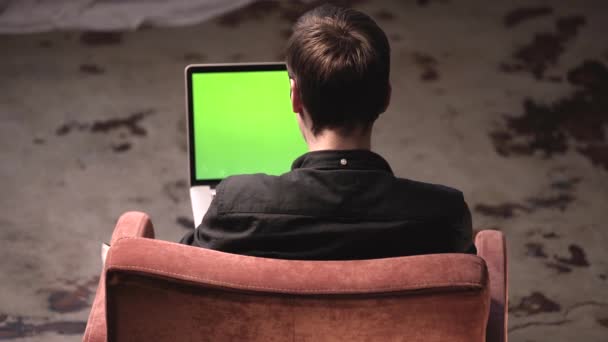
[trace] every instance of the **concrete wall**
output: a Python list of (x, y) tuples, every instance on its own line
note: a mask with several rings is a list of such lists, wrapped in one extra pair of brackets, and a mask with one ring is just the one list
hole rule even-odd
[[(393, 103), (375, 125), (374, 149), (387, 158), (398, 176), (449, 185), (462, 190), (471, 208), (476, 229), (500, 229), (508, 238), (510, 270), (510, 341), (605, 341), (608, 334), (608, 273), (607, 254), (608, 146), (606, 134), (608, 81), (608, 4), (604, 1), (385, 1), (352, 1), (354, 6), (374, 16), (391, 39)], [(200, 25), (180, 28), (146, 28), (133, 32), (95, 33), (78, 31), (0, 36), (0, 303), (0, 338), (18, 341), (78, 341), (83, 330), (100, 269), (99, 244), (108, 241), (116, 218), (127, 209), (150, 213), (160, 239), (176, 241), (190, 228), (191, 214), (188, 197), (183, 68), (188, 63), (279, 60), (292, 22), (307, 5), (297, 1), (256, 4)]]

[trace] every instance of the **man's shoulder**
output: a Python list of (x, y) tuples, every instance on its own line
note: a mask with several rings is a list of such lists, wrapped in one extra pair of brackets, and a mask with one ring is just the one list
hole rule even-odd
[[(317, 174), (312, 175), (303, 170), (299, 172), (289, 172), (279, 176), (260, 174), (239, 175), (226, 178), (217, 186), (217, 197), (219, 213), (250, 213), (274, 211), (279, 212), (308, 212), (311, 206), (317, 206), (319, 201), (329, 200), (322, 195), (327, 192), (333, 196), (336, 189), (326, 189), (322, 186), (331, 188), (324, 178), (320, 183), (318, 177), (324, 177)], [(376, 211), (385, 213), (399, 212), (405, 215), (412, 212), (418, 212), (423, 216), (436, 214), (438, 210), (444, 214), (454, 214), (462, 210), (464, 201), (462, 192), (454, 188), (443, 185), (424, 182), (401, 178), (381, 176), (376, 178), (372, 183), (365, 185), (357, 184), (357, 191), (368, 191), (369, 195), (360, 197), (358, 204), (365, 203), (369, 205), (369, 210), (370, 215)], [(412, 209), (402, 211), (402, 207)]]
[(220, 182), (216, 189), (216, 198), (219, 202), (219, 210), (224, 212), (229, 211), (231, 212), (238, 211), (242, 212), (255, 211), (257, 206), (274, 200), (273, 199), (283, 186), (280, 184), (285, 183), (284, 177), (264, 174), (255, 174), (235, 175), (226, 178)]
[(400, 187), (408, 190), (409, 191), (420, 193), (426, 193), (439, 196), (454, 197), (462, 197), (462, 192), (459, 190), (452, 187), (441, 184), (431, 183), (419, 181), (403, 178), (396, 178), (398, 183)]
[(249, 189), (254, 190), (262, 188), (270, 184), (278, 178), (277, 176), (268, 175), (266, 174), (259, 173), (257, 174), (250, 174), (236, 175), (230, 176), (224, 179), (219, 183), (217, 188), (218, 192), (221, 191), (231, 191), (236, 189), (241, 190)]
[(449, 211), (456, 214), (460, 213), (465, 205), (463, 192), (455, 188), (440, 184), (431, 183), (401, 178), (397, 178), (397, 184), (396, 188), (404, 201), (411, 203), (412, 206), (423, 208), (442, 208), (442, 211)]

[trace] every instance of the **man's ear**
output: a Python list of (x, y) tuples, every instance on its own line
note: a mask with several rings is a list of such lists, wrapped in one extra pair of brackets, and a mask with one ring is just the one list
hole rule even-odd
[(296, 81), (292, 78), (291, 80), (290, 78), (290, 93), (292, 105), (292, 109), (294, 113), (302, 114), (303, 110), (302, 102), (301, 101), (299, 89)]

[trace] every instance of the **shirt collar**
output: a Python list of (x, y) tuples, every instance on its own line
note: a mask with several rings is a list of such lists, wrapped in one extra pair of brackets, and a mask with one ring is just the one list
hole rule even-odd
[(379, 155), (369, 150), (323, 150), (321, 151), (315, 151), (306, 153), (295, 160), (292, 165), (292, 170), (303, 168), (307, 168), (329, 170), (336, 170), (340, 169), (351, 170), (376, 170), (385, 171), (392, 174), (393, 173), (387, 161)]

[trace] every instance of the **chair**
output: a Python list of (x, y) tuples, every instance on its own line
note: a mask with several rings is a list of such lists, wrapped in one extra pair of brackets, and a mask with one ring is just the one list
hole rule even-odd
[(87, 342), (100, 341), (366, 341), (467, 341), (506, 341), (507, 301), (505, 243), (504, 236), (498, 231), (480, 231), (475, 241), (480, 256), (461, 254), (438, 254), (367, 260), (341, 261), (301, 261), (260, 258), (225, 253), (155, 240), (153, 227), (146, 213), (129, 212), (121, 216), (112, 235), (111, 246), (102, 272), (83, 340)]

